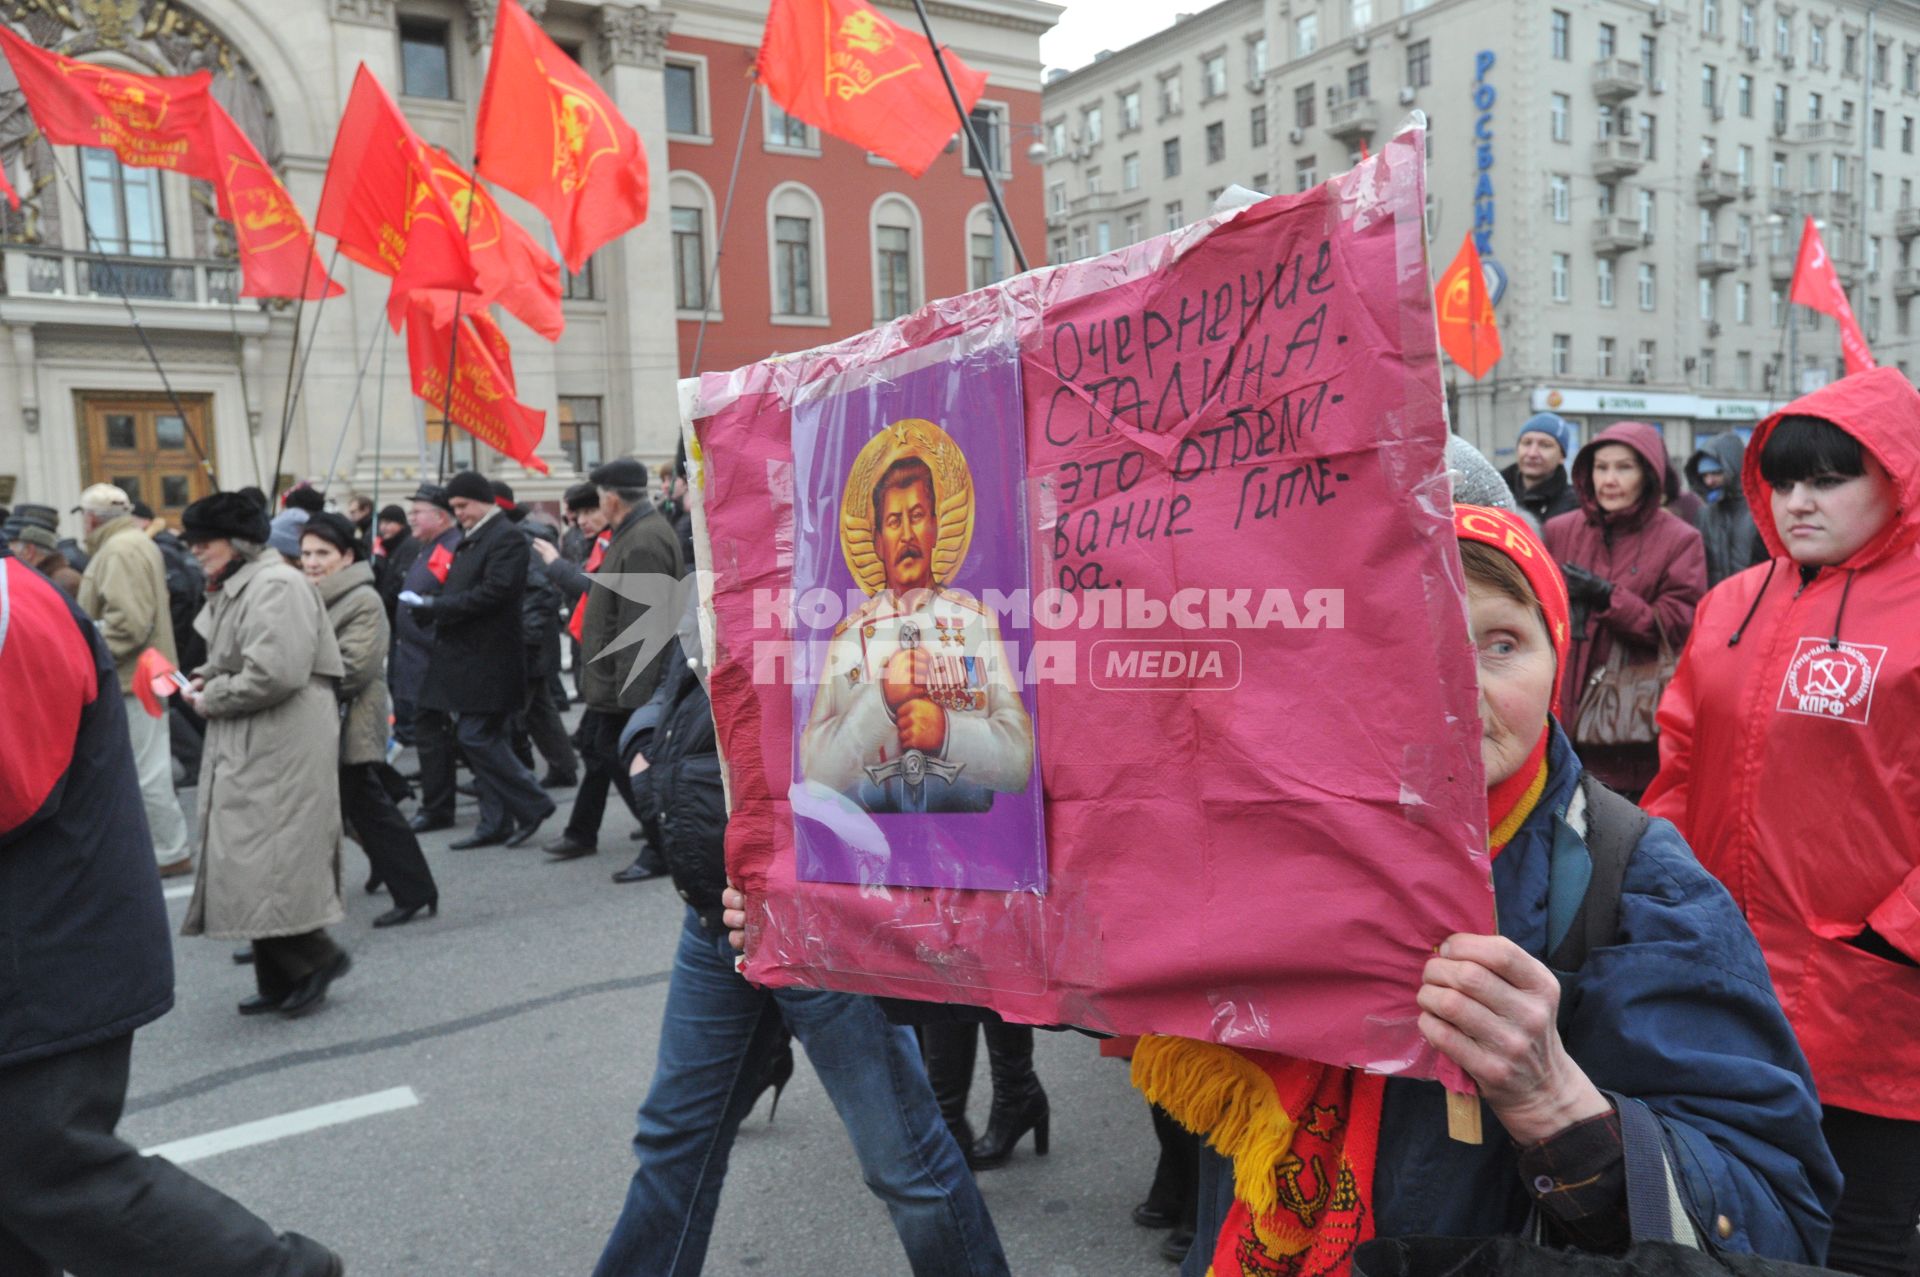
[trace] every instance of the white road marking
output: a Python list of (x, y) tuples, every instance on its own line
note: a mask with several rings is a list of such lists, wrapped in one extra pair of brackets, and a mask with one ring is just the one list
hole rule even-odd
[(192, 884), (164, 888), (163, 897), (168, 900), (186, 898), (192, 895), (194, 888)]
[(164, 1157), (178, 1165), (373, 1116), (416, 1106), (421, 1102), (411, 1087), (404, 1086), (325, 1104), (235, 1126), (143, 1150), (146, 1155)]

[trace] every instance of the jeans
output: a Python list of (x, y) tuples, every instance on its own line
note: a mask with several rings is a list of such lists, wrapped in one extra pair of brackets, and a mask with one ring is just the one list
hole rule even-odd
[(640, 1163), (594, 1277), (693, 1277), (703, 1266), (729, 1156), (739, 1125), (757, 1097), (784, 1021), (801, 1043), (852, 1140), (867, 1186), (886, 1204), (915, 1277), (998, 1277), (1009, 1272), (1000, 1241), (963, 1156), (942, 1121), (910, 1030), (888, 1023), (872, 998), (802, 989), (757, 990), (736, 973), (725, 932), (705, 929), (688, 909), (668, 991), (653, 1082), (638, 1117), (634, 1146)]
[(1920, 1122), (1880, 1117), (1828, 1105), (1824, 1112), (1823, 1127), (1831, 1151), (1845, 1178), (1845, 1189), (1834, 1214), (1834, 1229), (1827, 1260), (1827, 1268), (1868, 1277), (1912, 1277), (1920, 1272), (1920, 1241), (1916, 1241), (1916, 1227), (1920, 1225)]
[(318, 1277), (331, 1271), (332, 1257), (323, 1246), (295, 1234), (280, 1234), (241, 1205), (163, 1159), (143, 1156), (114, 1134), (126, 1097), (132, 1033), (85, 1048), (0, 1069), (0, 1249), (0, 1272), (9, 1277), (57, 1277), (64, 1270), (79, 1274), (140, 1274), (144, 1277)]

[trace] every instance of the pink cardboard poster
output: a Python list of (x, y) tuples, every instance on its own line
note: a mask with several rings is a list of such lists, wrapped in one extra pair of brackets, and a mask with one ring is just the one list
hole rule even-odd
[[(1011, 1019), (1123, 1033), (1162, 1032), (1396, 1073), (1433, 1077), (1439, 1063), (1414, 1026), (1421, 964), (1448, 933), (1493, 930), (1475, 674), (1444, 464), (1445, 425), (1423, 225), (1423, 136), (1410, 129), (1352, 171), (1304, 194), (1270, 199), (1104, 257), (1032, 272), (831, 346), (703, 379), (693, 415), (715, 661), (711, 689), (730, 785), (729, 872), (749, 897), (748, 979), (988, 1006)], [(997, 479), (1024, 507), (1025, 590), (1006, 570), (973, 598), (1002, 633), (1022, 636), (1006, 660), (1032, 724), (1042, 803), (1041, 874), (1011, 890), (941, 872), (916, 883), (822, 873), (795, 799), (796, 749), (817, 674), (813, 553), (831, 554), (810, 404), (866, 386), (914, 387), (953, 402), (963, 368), (1006, 347), (1018, 350), (1018, 418), (991, 429), (1019, 433), (1021, 476)], [(955, 833), (944, 853), (954, 865), (991, 862)], [(854, 433), (884, 429), (897, 411), (882, 405)]]

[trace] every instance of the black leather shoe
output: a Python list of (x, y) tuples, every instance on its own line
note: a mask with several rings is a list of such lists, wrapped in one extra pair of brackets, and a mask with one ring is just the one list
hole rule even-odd
[(417, 834), (437, 831), (452, 828), (454, 823), (453, 819), (449, 817), (432, 817), (425, 814), (418, 814), (408, 823), (411, 830)]
[(550, 773), (541, 779), (539, 783), (541, 788), (549, 790), (575, 788), (578, 784), (578, 777), (572, 773), (558, 775)]
[(341, 951), (333, 962), (313, 972), (281, 1003), (279, 1009), (286, 1018), (299, 1018), (314, 1011), (324, 1002), (330, 984), (351, 969), (351, 958), (345, 951)]
[(437, 916), (437, 899), (424, 904), (408, 906), (396, 906), (376, 918), (371, 925), (375, 928), (387, 928), (405, 925), (413, 920), (424, 910), (430, 917)]
[(547, 854), (559, 859), (574, 859), (597, 853), (597, 845), (581, 841), (569, 833), (564, 832), (559, 837), (545, 844), (542, 849)]
[(480, 830), (466, 838), (449, 843), (449, 850), (460, 851), (499, 845), (506, 842), (509, 834), (506, 830)]
[(614, 873), (611, 880), (617, 883), (634, 883), (646, 881), (662, 876), (666, 871), (647, 862), (644, 856), (624, 868)]
[(254, 952), (251, 944), (243, 944), (232, 951), (232, 961), (237, 965), (252, 965), (255, 960)]
[(281, 1010), (285, 999), (271, 998), (262, 994), (256, 994), (241, 1001), (236, 1008), (241, 1016), (253, 1016)]
[(554, 815), (557, 809), (551, 808), (544, 815), (521, 826), (506, 839), (506, 847), (517, 848), (532, 840), (546, 819)]
[(365, 885), (365, 890), (367, 894), (372, 895), (377, 894), (383, 889), (384, 885), (382, 881), (376, 874), (368, 878)]
[(1177, 1265), (1183, 1263), (1195, 1240), (1195, 1230), (1184, 1226), (1175, 1229), (1163, 1240), (1158, 1250), (1164, 1260)]
[(1131, 1217), (1135, 1224), (1144, 1228), (1159, 1230), (1174, 1229), (1181, 1221), (1181, 1213), (1179, 1208), (1168, 1209), (1148, 1200), (1138, 1205), (1133, 1209)]

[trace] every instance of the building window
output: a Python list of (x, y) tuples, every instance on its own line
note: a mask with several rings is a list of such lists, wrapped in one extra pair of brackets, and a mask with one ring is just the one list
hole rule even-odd
[(1871, 122), (1871, 145), (1876, 149), (1885, 149), (1886, 120), (1886, 113), (1883, 109), (1875, 108), (1872, 113)]
[(1120, 94), (1120, 124), (1123, 133), (1131, 133), (1142, 128), (1140, 92), (1137, 88), (1128, 90)]
[(1785, 319), (1785, 295), (1779, 287), (1770, 288), (1769, 300), (1770, 306), (1770, 326), (1775, 329), (1783, 328)]
[(1126, 216), (1123, 223), (1126, 244), (1130, 245), (1139, 243), (1143, 237), (1143, 218), (1141, 214), (1135, 213)]
[[(1811, 22), (1809, 30), (1809, 64), (1814, 67), (1823, 68), (1827, 67), (1826, 46), (1826, 26), (1824, 22)], [(1851, 60), (1853, 51), (1849, 46), (1846, 57)]]
[(1789, 91), (1786, 85), (1776, 84), (1773, 91), (1772, 102), (1772, 121), (1774, 132), (1778, 135), (1784, 135), (1787, 129), (1789, 108)]
[(1701, 351), (1699, 366), (1699, 384), (1705, 387), (1712, 387), (1717, 382), (1717, 352), (1713, 349), (1708, 348)]
[(1810, 92), (1808, 96), (1808, 121), (1816, 122), (1822, 119), (1824, 102), (1823, 95), (1818, 92)]
[(1552, 301), (1565, 302), (1570, 299), (1570, 254), (1555, 251), (1552, 255), (1550, 276)]
[(1701, 69), (1701, 83), (1702, 103), (1711, 113), (1717, 106), (1717, 69), (1711, 65), (1703, 65)]
[(1209, 101), (1225, 95), (1227, 91), (1227, 58), (1225, 52), (1208, 55), (1202, 59), (1203, 98)]
[(1186, 224), (1183, 211), (1183, 201), (1176, 200), (1167, 203), (1164, 208), (1165, 222), (1165, 230), (1170, 231), (1178, 230)]
[(1914, 154), (1915, 119), (1911, 116), (1902, 116), (1900, 148), (1903, 153)]
[(1615, 56), (1617, 40), (1617, 29), (1612, 23), (1600, 23), (1598, 33), (1598, 55), (1601, 60), (1610, 60)]
[(1752, 356), (1750, 351), (1741, 351), (1736, 353), (1734, 389), (1741, 391), (1751, 390), (1752, 370)]
[(1089, 232), (1087, 226), (1080, 226), (1073, 229), (1073, 255), (1075, 259), (1083, 259), (1090, 255)]
[(1167, 138), (1163, 143), (1163, 175), (1166, 179), (1180, 176), (1181, 168), (1180, 138)]
[(1570, 222), (1570, 181), (1566, 175), (1552, 174), (1549, 181), (1550, 197), (1553, 221), (1563, 223)]
[(1754, 106), (1753, 98), (1754, 82), (1752, 75), (1742, 74), (1737, 77), (1736, 90), (1737, 111), (1744, 118), (1752, 118)]
[(1643, 237), (1651, 233), (1654, 223), (1655, 197), (1653, 190), (1641, 188), (1638, 193), (1638, 210), (1639, 228)]
[(1103, 220), (1096, 224), (1094, 241), (1096, 254), (1105, 254), (1111, 251), (1111, 229), (1109, 221)]
[(1205, 131), (1205, 142), (1208, 164), (1221, 163), (1225, 158), (1225, 145), (1224, 122), (1215, 122), (1207, 125)]
[(1160, 100), (1160, 116), (1162, 120), (1181, 113), (1182, 107), (1182, 91), (1180, 75), (1176, 72), (1159, 80)]
[(1140, 155), (1136, 152), (1125, 155), (1122, 161), (1122, 190), (1130, 192), (1139, 188), (1141, 180)]
[(1616, 342), (1613, 337), (1601, 337), (1597, 339), (1596, 362), (1596, 375), (1602, 379), (1609, 379), (1614, 375)]
[(1702, 0), (1701, 10), (1702, 16), (1701, 24), (1703, 33), (1709, 35), (1718, 35), (1720, 30), (1720, 13), (1719, 0)]
[(1555, 60), (1570, 61), (1570, 16), (1566, 11), (1554, 10), (1551, 15), (1551, 57)]
[(1742, 46), (1751, 48), (1758, 46), (1758, 21), (1756, 4), (1749, 2), (1742, 2), (1739, 8), (1739, 40)]
[(1564, 143), (1570, 141), (1570, 95), (1558, 92), (1551, 94), (1550, 105), (1551, 136), (1553, 141)]
[[(1090, 148), (1103, 142), (1103, 113), (1100, 106), (1096, 105), (1084, 109), (1082, 113), (1082, 130), (1084, 141)], [(975, 119), (973, 124), (978, 137), (984, 121)], [(979, 166), (976, 161), (969, 165), (977, 170)]]
[(596, 396), (559, 396), (557, 415), (561, 448), (575, 474), (585, 473), (600, 465), (603, 459), (603, 451), (601, 399)]
[(701, 208), (676, 206), (671, 209), (671, 224), (675, 277), (676, 310), (703, 312), (706, 308), (706, 260), (704, 214)]
[(1416, 88), (1428, 86), (1431, 82), (1431, 50), (1430, 41), (1425, 39), (1408, 44), (1407, 50), (1407, 86)]
[(1316, 107), (1315, 87), (1311, 82), (1297, 88), (1295, 92), (1295, 113), (1296, 125), (1303, 129), (1311, 127), (1315, 124)]
[(669, 133), (693, 136), (705, 135), (700, 88), (700, 67), (695, 63), (668, 62), (664, 67), (667, 113), (667, 128)]
[(1098, 167), (1086, 169), (1085, 178), (1086, 194), (1095, 195), (1102, 193), (1104, 189), (1102, 172)]
[(1596, 259), (1597, 277), (1596, 275), (1598, 304), (1604, 307), (1612, 307), (1615, 303), (1615, 279), (1614, 260), (1603, 257)]
[[(1004, 277), (1007, 257), (999, 242), (997, 224), (989, 205), (976, 206), (968, 221), (969, 285), (976, 289), (986, 287)], [(1065, 256), (1065, 242), (1057, 239), (1053, 261), (1063, 260)]]
[(1710, 277), (1703, 277), (1698, 282), (1698, 303), (1699, 319), (1710, 322), (1715, 318), (1716, 306), (1716, 296), (1715, 281)]
[(1735, 322), (1741, 324), (1747, 324), (1751, 323), (1750, 304), (1750, 285), (1745, 281), (1736, 281), (1735, 288)]
[(1350, 30), (1356, 32), (1362, 31), (1373, 22), (1373, 0), (1350, 0)]
[(1571, 338), (1569, 334), (1552, 334), (1551, 345), (1551, 370), (1553, 375), (1562, 377), (1570, 375), (1571, 354)]
[(1252, 107), (1250, 111), (1250, 141), (1252, 146), (1258, 148), (1267, 146), (1268, 140), (1267, 117), (1267, 107), (1263, 104)]
[(1248, 71), (1250, 82), (1256, 83), (1263, 80), (1268, 70), (1268, 43), (1264, 33), (1248, 41)]
[(1793, 49), (1793, 29), (1791, 16), (1785, 13), (1776, 13), (1775, 34), (1776, 55), (1782, 58), (1791, 57)]
[(579, 273), (572, 272), (562, 262), (562, 298), (567, 301), (594, 301), (600, 298), (597, 285), (597, 272), (594, 259), (590, 257), (583, 265)]
[(808, 151), (818, 151), (818, 140), (812, 128), (803, 121), (790, 115), (769, 99), (767, 104), (766, 125), (766, 141), (769, 146)]
[(1751, 214), (1741, 213), (1736, 216), (1736, 250), (1744, 257), (1753, 253), (1753, 222)]
[(1305, 56), (1314, 53), (1318, 48), (1318, 13), (1307, 13), (1294, 18), (1294, 46), (1296, 56)]
[(876, 323), (885, 322), (910, 312), (913, 307), (911, 272), (912, 248), (911, 228), (881, 225), (875, 231)]
[(1066, 122), (1062, 120), (1054, 120), (1047, 123), (1048, 148), (1050, 156), (1056, 158), (1064, 157), (1068, 153), (1069, 147)]
[(1858, 72), (1859, 39), (1857, 35), (1848, 31), (1843, 38), (1843, 74), (1849, 77), (1855, 76)]
[(790, 316), (810, 316), (814, 314), (813, 287), (812, 220), (804, 217), (778, 216), (775, 220), (775, 236), (777, 283), (776, 314)]
[[(982, 157), (990, 164), (993, 172), (1002, 176), (1010, 176), (1006, 163), (1007, 149), (1004, 138), (1006, 114), (1005, 106), (984, 103), (975, 106), (969, 115), (972, 132), (979, 149), (970, 143), (968, 147), (968, 169), (976, 173), (982, 170)], [(1098, 128), (1098, 107), (1090, 115), (1090, 127)]]
[(1641, 339), (1637, 345), (1635, 353), (1635, 366), (1634, 370), (1642, 381), (1649, 381), (1653, 378), (1656, 361), (1656, 342), (1650, 339)]
[(1062, 182), (1056, 182), (1049, 185), (1048, 190), (1048, 205), (1050, 213), (1056, 215), (1064, 215), (1067, 210), (1067, 201), (1066, 184)]
[(103, 253), (137, 257), (166, 257), (167, 239), (159, 168), (125, 167), (111, 151), (81, 148), (85, 222)]
[(1348, 100), (1364, 99), (1370, 96), (1370, 63), (1363, 62), (1349, 67), (1346, 75), (1347, 96)]
[(1650, 79), (1654, 76), (1658, 61), (1657, 53), (1658, 49), (1657, 38), (1649, 34), (1642, 34), (1640, 38), (1640, 61), (1643, 74)]
[(1296, 160), (1295, 181), (1296, 192), (1305, 192), (1317, 185), (1316, 161), (1312, 156)]
[(448, 24), (427, 19), (403, 18), (399, 22), (402, 94), (409, 97), (449, 100), (453, 97), (451, 77), (450, 30)]
[(1643, 114), (1639, 116), (1640, 124), (1640, 137), (1643, 160), (1651, 162), (1656, 158), (1657, 142), (1657, 118), (1650, 114)]
[(1638, 303), (1642, 311), (1654, 311), (1656, 302), (1655, 267), (1650, 263), (1640, 263), (1637, 269), (1637, 281)]

